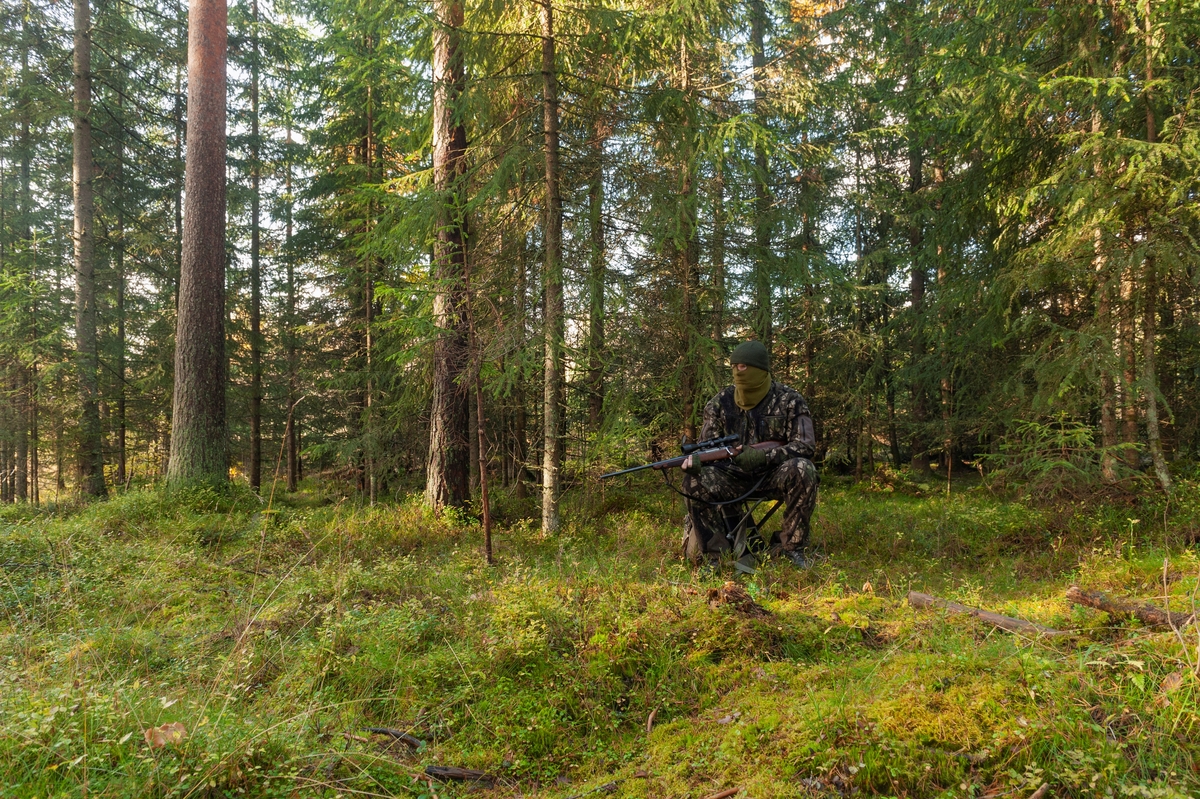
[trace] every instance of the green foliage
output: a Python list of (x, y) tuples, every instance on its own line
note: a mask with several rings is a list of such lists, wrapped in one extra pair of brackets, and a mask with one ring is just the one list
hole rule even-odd
[(1101, 461), (1106, 452), (1115, 459), (1126, 451), (1136, 451), (1136, 446), (1131, 444), (1102, 448), (1095, 442), (1095, 431), (1091, 425), (1061, 415), (1054, 421), (1016, 420), (1012, 433), (1000, 444), (1000, 453), (994, 456), (984, 456), (983, 461), (995, 469), (988, 478), (996, 484), (1015, 487), (1024, 493), (1052, 498), (1065, 494), (1080, 495), (1098, 489), (1102, 484)]

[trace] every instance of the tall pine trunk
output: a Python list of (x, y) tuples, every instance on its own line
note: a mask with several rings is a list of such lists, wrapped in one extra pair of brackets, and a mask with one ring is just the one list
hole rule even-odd
[(563, 417), (563, 373), (562, 352), (564, 332), (562, 243), (562, 201), (560, 190), (558, 86), (555, 59), (555, 44), (552, 0), (542, 0), (542, 55), (545, 179), (546, 194), (544, 239), (545, 243), (544, 292), (544, 380), (542, 514), (542, 530), (547, 533), (557, 530), (560, 524), (559, 511), (560, 473), (562, 455), (561, 428)]
[(925, 427), (928, 417), (925, 383), (920, 371), (925, 354), (924, 317), (924, 303), (926, 284), (926, 277), (923, 253), (923, 232), (918, 209), (923, 173), (923, 148), (917, 140), (917, 135), (914, 131), (910, 134), (909, 155), (909, 178), (908, 191), (910, 204), (909, 235), (909, 252), (911, 264), (910, 279), (910, 304), (912, 312), (912, 363), (914, 374), (911, 385), (912, 418), (911, 455), (911, 467), (918, 476), (926, 476), (929, 472)]
[[(1172, 487), (1172, 480), (1164, 458), (1157, 404), (1158, 382), (1156, 363), (1158, 286), (1156, 260), (1153, 254), (1147, 254), (1144, 265), (1143, 349), (1142, 358), (1143, 374), (1142, 378), (1148, 446), (1156, 476), (1163, 490), (1170, 493)], [(1150, 88), (1153, 84), (1154, 42), (1151, 0), (1145, 0), (1146, 75), (1145, 92), (1147, 141), (1151, 146), (1157, 142), (1156, 120)], [(1151, 241), (1155, 233), (1148, 228), (1146, 232), (1147, 242)]]
[(129, 476), (127, 472), (127, 408), (126, 303), (127, 281), (125, 271), (125, 222), (124, 215), (123, 160), (124, 156), (123, 135), (118, 133), (115, 172), (118, 195), (116, 214), (115, 245), (114, 260), (117, 284), (116, 310), (117, 318), (117, 432), (117, 461), (116, 482), (120, 487), (127, 483)]
[(448, 506), (462, 507), (469, 501), (468, 384), (468, 347), (465, 287), (467, 260), (467, 238), (465, 184), (466, 131), (457, 117), (465, 79), (460, 34), (464, 19), (462, 0), (434, 0), (435, 26), (433, 36), (433, 151), (434, 183), (437, 196), (437, 233), (434, 248), (434, 268), (437, 290), (434, 300), (434, 317), (438, 332), (434, 345), (434, 366), (429, 455), (425, 501), (436, 511)]
[(293, 213), (291, 147), (293, 143), (292, 131), (289, 123), (286, 135), (286, 143), (288, 148), (285, 172), (285, 231), (284, 254), (286, 262), (286, 277), (287, 305), (284, 331), (288, 377), (288, 399), (286, 428), (287, 490), (292, 493), (298, 490), (299, 476), (298, 423), (296, 416), (297, 405), (300, 400), (298, 389), (298, 357), (295, 332), (297, 295), (294, 255), (292, 251)]
[(250, 93), (251, 107), (250, 165), (251, 171), (251, 283), (250, 334), (251, 368), (250, 421), (250, 461), (248, 471), (250, 486), (257, 491), (261, 486), (262, 442), (262, 348), (261, 307), (262, 297), (260, 209), (260, 172), (259, 65), (259, 11), (258, 0), (252, 0), (251, 7), (252, 40)]
[(697, 213), (694, 109), (695, 101), (692, 84), (690, 44), (686, 32), (680, 39), (679, 87), (684, 100), (683, 122), (680, 128), (681, 138), (678, 154), (679, 186), (675, 239), (672, 244), (678, 266), (681, 292), (680, 322), (682, 343), (680, 384), (681, 398), (681, 417), (686, 435), (693, 438), (697, 435), (697, 399), (699, 376), (698, 362), (699, 352), (698, 306), (699, 294), (699, 247), (697, 239)]
[[(755, 189), (754, 212), (753, 292), (755, 309), (751, 327), (770, 352), (772, 346), (773, 332), (771, 257), (771, 219), (770, 166), (766, 147), (760, 138), (756, 138), (754, 150), (754, 173)], [(754, 116), (758, 125), (766, 127), (765, 85), (766, 80), (765, 32), (767, 21), (767, 13), (764, 0), (750, 0), (750, 42), (751, 50)]]
[(228, 448), (225, 413), (226, 369), (224, 325), (225, 229), (226, 207), (226, 87), (227, 9), (225, 0), (189, 0), (187, 144), (186, 150), (184, 221), (176, 339), (173, 420), (168, 481), (175, 484), (191, 481), (223, 483), (228, 479)]
[(95, 279), (94, 199), (91, 116), (91, 26), (89, 0), (74, 0), (74, 128), (73, 137), (74, 233), (74, 253), (76, 285), (76, 366), (81, 407), (78, 458), (80, 489), (86, 495), (99, 497), (107, 494), (103, 466), (103, 445), (99, 409), (97, 319), (97, 293)]

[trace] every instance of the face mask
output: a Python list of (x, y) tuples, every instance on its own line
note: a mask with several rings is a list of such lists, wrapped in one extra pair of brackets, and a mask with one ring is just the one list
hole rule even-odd
[(735, 403), (744, 410), (750, 410), (759, 404), (769, 391), (771, 385), (770, 372), (756, 367), (748, 366), (743, 370), (738, 370), (735, 365), (733, 376), (735, 391)]

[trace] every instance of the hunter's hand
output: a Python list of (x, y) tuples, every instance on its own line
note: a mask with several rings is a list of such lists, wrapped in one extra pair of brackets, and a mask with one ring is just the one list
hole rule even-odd
[(702, 465), (693, 455), (688, 455), (687, 457), (681, 465), (681, 469), (686, 473), (692, 475), (699, 475), (701, 471)]
[(760, 450), (752, 447), (744, 447), (741, 452), (732, 459), (734, 463), (743, 471), (751, 473), (759, 471), (766, 467), (768, 462), (766, 454)]

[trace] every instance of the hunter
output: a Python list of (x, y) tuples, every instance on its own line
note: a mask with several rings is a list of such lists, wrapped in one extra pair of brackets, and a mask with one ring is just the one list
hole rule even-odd
[[(730, 358), (734, 382), (711, 399), (703, 411), (702, 441), (735, 433), (740, 436), (741, 452), (731, 459), (702, 465), (689, 457), (684, 463), (683, 493), (687, 496), (688, 515), (685, 520), (685, 556), (694, 561), (730, 549), (722, 506), (711, 504), (735, 499), (753, 490), (754, 495), (783, 500), (786, 504), (779, 544), (773, 551), (805, 569), (811, 562), (805, 550), (809, 537), (810, 521), (817, 499), (819, 479), (812, 460), (815, 450), (814, 428), (808, 405), (800, 392), (771, 379), (768, 349), (759, 341), (746, 341), (735, 348)], [(752, 443), (778, 441), (781, 446), (764, 451), (750, 448)]]

